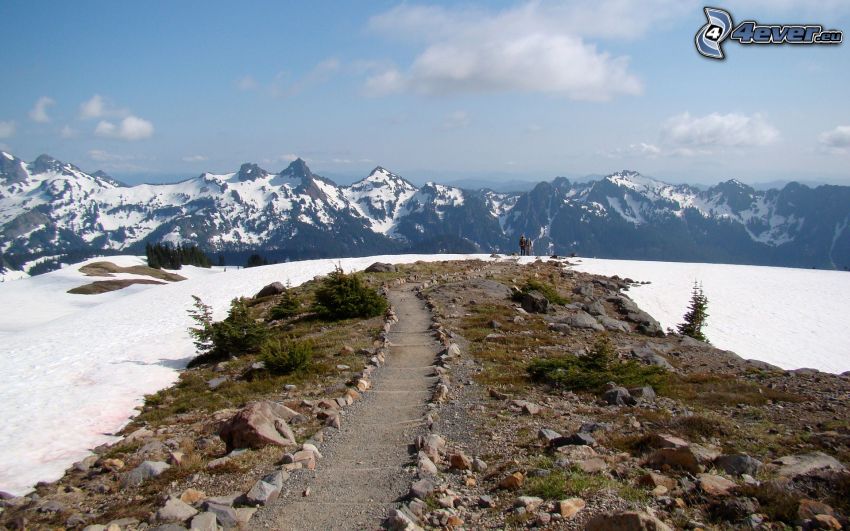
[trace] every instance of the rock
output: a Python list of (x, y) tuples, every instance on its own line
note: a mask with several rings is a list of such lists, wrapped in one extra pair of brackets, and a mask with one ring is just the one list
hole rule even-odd
[(593, 316), (602, 316), (606, 315), (606, 311), (603, 304), (599, 300), (595, 300), (590, 303), (585, 305), (584, 306), (584, 310), (589, 314)]
[(229, 380), (229, 378), (225, 376), (220, 376), (207, 381), (207, 385), (210, 390), (214, 390), (221, 386), (221, 385)]
[(477, 457), (473, 459), (472, 465), (472, 469), (476, 472), (482, 473), (486, 471), (488, 467), (487, 463), (478, 457)]
[[(75, 470), (82, 472), (87, 472), (91, 467), (95, 465), (98, 459), (98, 455), (91, 455), (78, 462), (73, 465)], [(0, 492), (0, 499), (4, 499), (2, 496), (7, 493)]]
[(575, 314), (566, 317), (560, 320), (560, 322), (566, 324), (571, 327), (585, 329), (590, 329), (598, 331), (604, 331), (604, 327), (593, 317), (589, 314), (579, 309)]
[(163, 507), (157, 510), (156, 515), (157, 519), (164, 522), (184, 522), (189, 519), (198, 514), (198, 511), (186, 503), (175, 497), (170, 497)]
[(541, 498), (532, 496), (519, 496), (515, 501), (514, 506), (519, 507), (523, 507), (530, 511), (534, 511), (545, 501)]
[(155, 461), (144, 461), (132, 471), (123, 476), (120, 483), (122, 487), (135, 487), (140, 485), (150, 478), (158, 476), (171, 467), (167, 463)]
[(752, 514), (757, 513), (759, 509), (758, 503), (754, 499), (743, 497), (735, 497), (733, 498), (726, 498), (713, 500), (708, 509), (709, 514), (715, 519), (720, 520), (725, 520), (731, 522), (740, 522), (745, 520)]
[(71, 528), (82, 527), (89, 521), (86, 517), (80, 514), (72, 514), (65, 522), (65, 528)]
[(824, 515), (835, 516), (835, 513), (832, 507), (824, 503), (814, 500), (805, 498), (800, 500), (798, 510), (798, 515), (801, 520), (813, 519), (818, 515)]
[(656, 394), (653, 388), (647, 385), (647, 386), (640, 387), (629, 389), (629, 394), (634, 398), (648, 402), (652, 402), (656, 399)]
[(661, 433), (663, 434), (652, 434), (647, 440), (647, 445), (652, 448), (685, 448), (690, 446), (689, 442), (677, 436)]
[(659, 468), (666, 466), (672, 468), (680, 469), (695, 474), (701, 471), (699, 463), (689, 447), (681, 447), (679, 448), (661, 448), (652, 453), (647, 460), (648, 465)]
[(487, 495), (480, 495), (477, 503), (479, 507), (486, 508), (491, 508), (495, 506), (495, 502), (491, 496)]
[(590, 520), (585, 527), (585, 531), (673, 531), (670, 527), (655, 517), (644, 512), (630, 511), (606, 513), (597, 516)]
[(216, 515), (211, 512), (204, 512), (195, 516), (191, 521), (190, 528), (193, 531), (218, 531), (218, 525)]
[(697, 444), (690, 444), (689, 448), (696, 458), (699, 464), (708, 466), (716, 460), (720, 456), (720, 452), (716, 448)]
[(147, 528), (151, 531), (186, 531), (186, 528), (184, 526), (174, 523), (167, 523), (151, 528)]
[(595, 457), (597, 454), (591, 446), (583, 445), (568, 445), (557, 448), (557, 452), (562, 455), (556, 461), (557, 466), (567, 467), (571, 466), (576, 461), (588, 459)]
[(630, 326), (626, 322), (604, 315), (600, 315), (595, 318), (606, 330), (610, 331), (614, 331), (625, 332), (627, 333), (631, 331)]
[(278, 472), (267, 476), (255, 482), (251, 488), (245, 495), (243, 499), (244, 503), (251, 506), (266, 505), (275, 501), (278, 497), (282, 489), (283, 481), (283, 471)]
[(649, 472), (637, 478), (637, 483), (642, 486), (653, 487), (653, 488), (661, 486), (665, 487), (669, 490), (675, 489), (676, 481), (672, 478), (653, 472)]
[(554, 440), (563, 436), (561, 434), (553, 430), (546, 428), (541, 428), (538, 432), (537, 437), (541, 440), (547, 444), (550, 444)]
[(394, 509), (396, 508), (390, 510), (388, 516), (384, 522), (384, 527), (389, 531), (420, 531), (422, 528), (416, 524), (413, 518), (402, 509)]
[(524, 481), (524, 477), (522, 473), (518, 472), (515, 472), (503, 478), (499, 483), (499, 487), (503, 489), (514, 490), (519, 488), (523, 485)]
[(203, 505), (212, 504), (229, 506), (233, 506), (236, 502), (242, 495), (238, 492), (227, 495), (212, 497), (206, 499)]
[(471, 459), (462, 452), (457, 452), (450, 455), (449, 460), (450, 465), (451, 469), (460, 470), (467, 470), (471, 469), (472, 465)]
[(218, 524), (225, 528), (235, 528), (239, 526), (238, 516), (236, 510), (231, 506), (218, 504), (207, 501), (204, 505), (204, 509), (208, 512), (214, 514), (217, 520)]
[(276, 295), (282, 294), (286, 291), (286, 287), (280, 282), (273, 282), (263, 287), (254, 297), (256, 299)]
[(549, 302), (544, 295), (537, 291), (531, 291), (522, 295), (521, 304), (524, 310), (530, 313), (544, 313), (548, 312), (549, 306)]
[(524, 414), (533, 416), (539, 414), (541, 410), (540, 406), (534, 403), (529, 402), (525, 402), (522, 406), (522, 411)]
[(822, 452), (811, 452), (811, 453), (787, 456), (782, 457), (772, 462), (780, 466), (777, 472), (778, 476), (793, 478), (800, 476), (807, 476), (819, 471), (829, 470), (836, 471), (845, 471), (846, 469), (838, 460)]
[(396, 266), (392, 264), (379, 262), (375, 262), (366, 268), (364, 272), (371, 273), (383, 273), (396, 272), (397, 270)]
[(421, 446), (422, 451), (433, 461), (437, 462), (446, 445), (445, 439), (436, 434), (430, 434), (426, 437), (425, 437)]
[(561, 500), (558, 503), (558, 513), (564, 518), (568, 519), (574, 517), (579, 512), (585, 508), (586, 504), (585, 500), (578, 498), (571, 498), (567, 499)]
[(433, 402), (441, 403), (445, 401), (448, 397), (449, 390), (447, 386), (441, 383), (436, 386), (432, 398)]
[(145, 428), (141, 428), (136, 430), (123, 439), (122, 443), (127, 444), (143, 440), (144, 439), (151, 438), (154, 436), (154, 432), (149, 429)]
[(438, 474), (438, 470), (436, 466), (432, 460), (423, 452), (419, 452), (417, 464), (417, 471), (420, 478), (433, 477)]
[(701, 490), (710, 496), (721, 497), (729, 496), (737, 486), (734, 482), (720, 476), (709, 474), (698, 474), (698, 483)]
[(434, 483), (427, 479), (421, 479), (413, 483), (410, 488), (410, 496), (415, 498), (424, 499), (432, 493), (433, 493), (436, 487)]
[(117, 471), (121, 470), (125, 467), (125, 463), (121, 460), (116, 458), (111, 458), (109, 459), (105, 459), (102, 464), (103, 467), (111, 471)]
[(584, 472), (590, 474), (595, 474), (603, 472), (608, 469), (606, 462), (600, 458), (596, 457), (587, 460), (579, 461), (575, 464)]
[(739, 476), (744, 474), (755, 475), (760, 471), (763, 465), (761, 461), (757, 460), (746, 454), (731, 454), (727, 455), (722, 455), (715, 459), (714, 463), (717, 467), (730, 474)]
[(843, 528), (841, 524), (834, 516), (821, 514), (817, 515), (813, 518), (813, 523), (820, 529), (839, 530)]
[(197, 503), (206, 499), (206, 494), (202, 491), (192, 488), (186, 488), (180, 496), (180, 500), (188, 504), (193, 505)]
[(603, 395), (603, 400), (610, 405), (623, 406), (627, 405), (631, 406), (636, 404), (637, 402), (630, 394), (628, 390), (622, 387), (613, 387), (613, 388), (606, 390)]
[(241, 507), (235, 509), (237, 522), (240, 529), (245, 529), (248, 523), (253, 516), (256, 512), (258, 508), (248, 507)]
[(583, 445), (592, 446), (596, 444), (596, 440), (588, 433), (579, 432), (570, 436), (564, 437), (559, 437), (551, 441), (550, 445), (555, 448), (559, 448), (563, 446), (574, 445)]
[(228, 452), (241, 448), (259, 448), (267, 445), (292, 446), (296, 444), (294, 434), (287, 424), (287, 420), (292, 417), (291, 413), (295, 413), (290, 409), (271, 401), (261, 401), (249, 404), (225, 423), (219, 431), (219, 435), (225, 443)]

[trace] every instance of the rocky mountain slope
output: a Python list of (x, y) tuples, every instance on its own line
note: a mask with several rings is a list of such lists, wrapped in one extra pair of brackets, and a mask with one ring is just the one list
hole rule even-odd
[(38, 272), (56, 263), (101, 253), (139, 252), (147, 241), (193, 241), (212, 253), (238, 255), (260, 250), (271, 260), (409, 252), (513, 252), (520, 233), (532, 237), (536, 254), (579, 254), (602, 257), (760, 264), (843, 269), (850, 267), (850, 187), (822, 186), (813, 189), (792, 182), (780, 190), (757, 191), (737, 181), (726, 181), (704, 191), (685, 185), (671, 186), (630, 171), (618, 172), (598, 181), (577, 184), (562, 178), (540, 183), (527, 193), (498, 193), (488, 190), (467, 190), (431, 183), (418, 187), (380, 166), (351, 186), (340, 186), (313, 173), (301, 158), (279, 173), (271, 173), (253, 164), (243, 164), (236, 173), (204, 174), (175, 184), (125, 186), (99, 171), (91, 174), (43, 154), (30, 164), (4, 152), (0, 157), (0, 267)]

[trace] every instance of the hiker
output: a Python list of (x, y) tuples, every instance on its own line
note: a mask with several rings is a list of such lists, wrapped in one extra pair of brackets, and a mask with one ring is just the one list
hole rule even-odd
[(520, 250), (520, 256), (525, 256), (526, 252), (526, 248), (527, 242), (525, 235), (523, 233), (520, 238), (519, 242)]
[(531, 256), (534, 254), (533, 249), (533, 242), (534, 241), (527, 237), (526, 242), (526, 256)]

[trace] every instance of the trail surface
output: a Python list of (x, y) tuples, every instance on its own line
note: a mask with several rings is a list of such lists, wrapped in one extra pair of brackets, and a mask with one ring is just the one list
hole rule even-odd
[[(429, 332), (430, 315), (424, 303), (415, 295), (410, 285), (391, 291), (389, 297), (399, 319), (389, 334), (390, 345), (385, 366), (375, 373), (373, 388), (342, 417), (342, 429), (322, 446), (323, 456), (315, 471), (302, 472), (274, 504), (261, 510), (251, 521), (252, 527), (288, 530), (376, 530), (387, 513), (408, 490), (412, 477), (403, 467), (411, 461), (410, 447), (417, 433), (423, 429), (426, 406), (435, 379), (433, 365), (438, 345)], [(308, 486), (310, 490), (309, 497), (301, 495)]]

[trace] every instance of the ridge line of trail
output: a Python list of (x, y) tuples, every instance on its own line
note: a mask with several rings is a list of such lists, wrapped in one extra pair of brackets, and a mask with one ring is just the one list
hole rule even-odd
[[(318, 461), (316, 471), (295, 471), (278, 499), (272, 504), (259, 510), (250, 522), (251, 529), (277, 529), (290, 531), (359, 530), (378, 529), (390, 509), (399, 505), (399, 500), (406, 495), (413, 476), (403, 468), (412, 461), (409, 448), (417, 435), (425, 431), (424, 422), (416, 423), (411, 421), (424, 418), (434, 380), (434, 359), (440, 347), (430, 334), (431, 315), (424, 303), (414, 292), (414, 285), (404, 285), (390, 291), (388, 297), (399, 319), (390, 330), (385, 366), (373, 372), (372, 390), (344, 411), (340, 431), (328, 438), (321, 448), (324, 458)], [(308, 486), (311, 493), (306, 497), (301, 495)]]

